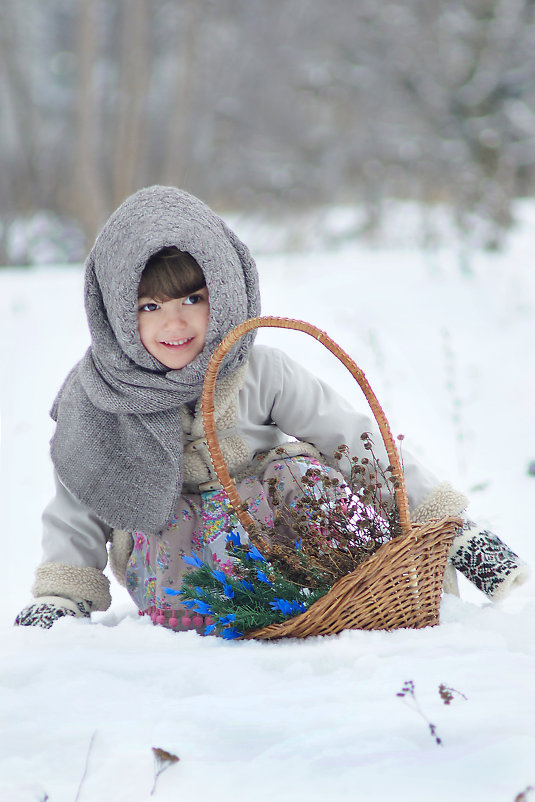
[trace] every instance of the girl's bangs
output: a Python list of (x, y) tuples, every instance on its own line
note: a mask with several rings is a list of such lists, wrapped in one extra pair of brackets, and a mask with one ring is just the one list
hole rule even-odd
[(180, 298), (185, 297), (200, 289), (206, 285), (204, 274), (196, 261), (189, 253), (180, 251), (175, 247), (169, 247), (158, 252), (149, 259), (143, 272), (138, 291), (138, 297), (148, 297), (158, 300)]

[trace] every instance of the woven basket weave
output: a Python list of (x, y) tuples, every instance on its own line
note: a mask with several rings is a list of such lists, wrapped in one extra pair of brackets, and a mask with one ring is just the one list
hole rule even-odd
[(273, 624), (246, 634), (244, 638), (265, 639), (335, 634), (345, 629), (374, 629), (419, 628), (438, 624), (444, 572), (452, 541), (462, 521), (452, 517), (429, 521), (422, 525), (411, 524), (401, 462), (385, 415), (364, 374), (347, 354), (326, 334), (315, 326), (302, 321), (276, 317), (259, 317), (248, 320), (234, 328), (222, 341), (213, 354), (206, 373), (201, 402), (206, 440), (214, 469), (244, 528), (249, 531), (255, 523), (244, 507), (230, 476), (220, 449), (215, 428), (213, 396), (218, 370), (227, 352), (245, 333), (260, 327), (272, 327), (298, 330), (307, 333), (323, 344), (346, 366), (361, 388), (376, 420), (396, 479), (395, 496), (402, 534), (383, 545), (364, 563), (335, 583), (328, 592), (306, 611), (280, 624)]

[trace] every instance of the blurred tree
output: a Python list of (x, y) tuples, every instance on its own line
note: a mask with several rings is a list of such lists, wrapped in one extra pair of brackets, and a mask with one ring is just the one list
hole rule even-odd
[(70, 191), (65, 194), (76, 218), (79, 220), (85, 232), (92, 233), (96, 231), (108, 205), (105, 176), (99, 151), (100, 147), (100, 138), (99, 134), (102, 124), (102, 116), (98, 94), (96, 75), (96, 66), (99, 60), (98, 33), (96, 14), (97, 0), (81, 0), (74, 33), (75, 51), (77, 55), (77, 87), (73, 94), (75, 117), (73, 128), (74, 145), (73, 154), (76, 167), (72, 172), (72, 177), (69, 186)]
[(525, 0), (454, 0), (446, 5), (419, 1), (406, 5), (396, 18), (396, 31), (388, 35), (390, 56), (386, 63), (392, 82), (406, 98), (405, 108), (412, 108), (419, 125), (416, 146), (421, 158), (416, 163), (409, 149), (406, 169), (415, 169), (415, 177), (428, 199), (446, 199), (453, 203), (457, 220), (461, 228), (468, 230), (475, 214), (490, 223), (489, 242), (511, 222), (511, 201), (521, 189), (529, 171), (531, 188), (535, 161), (535, 117), (533, 113), (535, 82), (535, 32), (533, 3)]
[[(0, 202), (5, 210), (7, 204), (14, 202), (15, 211), (24, 211), (32, 208), (35, 201), (35, 191), (40, 186), (39, 165), (37, 148), (38, 142), (34, 134), (35, 129), (39, 127), (40, 108), (38, 103), (34, 102), (34, 90), (31, 73), (28, 66), (34, 59), (29, 51), (28, 42), (20, 29), (20, 16), (11, 2), (2, 5), (0, 21), (0, 66), (2, 79), (2, 167), (3, 179), (0, 191)], [(9, 163), (16, 165), (16, 169), (9, 169)], [(31, 16), (27, 24), (33, 24)]]
[(510, 221), (512, 199), (522, 193), (533, 193), (535, 177), (535, 8), (533, 0), (332, 0), (328, 3), (311, 0), (133, 0), (47, 0), (0, 0), (0, 214), (4, 219), (44, 208), (79, 221), (89, 242), (112, 209), (135, 188), (154, 182), (179, 184), (219, 207), (261, 208), (286, 214), (292, 207), (342, 201), (365, 205), (369, 228), (379, 223), (384, 198), (398, 197), (449, 204), (460, 230), (496, 245)]
[(164, 111), (163, 128), (164, 132), (163, 155), (160, 170), (160, 181), (164, 184), (182, 183), (176, 178), (181, 177), (183, 183), (187, 173), (189, 182), (195, 182), (194, 177), (188, 169), (188, 157), (191, 152), (194, 138), (194, 104), (198, 86), (199, 64), (201, 58), (199, 42), (203, 17), (205, 10), (202, 0), (184, 0), (181, 17), (174, 16), (173, 34), (176, 46), (170, 51), (177, 54), (171, 59), (172, 82), (167, 115)]

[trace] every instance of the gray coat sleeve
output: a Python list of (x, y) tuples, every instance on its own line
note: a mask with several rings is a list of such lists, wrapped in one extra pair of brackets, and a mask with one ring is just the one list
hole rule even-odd
[(32, 589), (34, 597), (41, 599), (50, 597), (59, 598), (58, 605), (64, 609), (70, 600), (74, 601), (76, 609), (81, 610), (80, 603), (84, 602), (84, 609), (106, 610), (111, 602), (109, 581), (103, 572), (107, 562), (107, 551), (106, 544), (112, 530), (73, 495), (68, 491), (55, 473), (56, 493), (43, 512), (42, 560), (36, 571), (34, 584)]
[(103, 570), (107, 563), (107, 552), (106, 545), (112, 530), (81, 502), (63, 485), (54, 471), (56, 493), (45, 509), (42, 517), (43, 529), (42, 546), (43, 550), (42, 563), (59, 563), (83, 567), (89, 567)]
[[(263, 346), (256, 346), (254, 359), (250, 360), (250, 373), (247, 380), (248, 401), (247, 406), (248, 426), (257, 429), (253, 434), (259, 443), (261, 428), (269, 430), (269, 422), (286, 434), (311, 443), (322, 453), (330, 457), (340, 444), (345, 443), (349, 447), (351, 454), (360, 458), (370, 455), (364, 450), (360, 434), (371, 431), (374, 444), (374, 452), (385, 468), (389, 463), (376, 422), (372, 417), (357, 410), (344, 398), (323, 381), (315, 376), (280, 350)], [(403, 455), (405, 482), (411, 510), (421, 504), (440, 483), (439, 479), (422, 465), (404, 446)]]

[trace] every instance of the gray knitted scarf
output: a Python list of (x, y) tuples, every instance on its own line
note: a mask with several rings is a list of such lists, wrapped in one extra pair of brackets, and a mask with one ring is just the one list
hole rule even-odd
[[(120, 529), (159, 532), (174, 515), (182, 487), (183, 465), (183, 443), (180, 406), (199, 397), (209, 357), (224, 335), (240, 322), (259, 313), (258, 277), (255, 264), (246, 247), (216, 214), (196, 198), (173, 187), (154, 186), (135, 193), (118, 208), (102, 229), (86, 262), (85, 301), (92, 343), (84, 357), (70, 372), (53, 405), (51, 414), (57, 425), (51, 444), (51, 457), (62, 483), (108, 525)], [(179, 370), (169, 370), (146, 351), (139, 338), (137, 316), (137, 291), (142, 271), (150, 255), (171, 244), (191, 254), (203, 269), (209, 293), (210, 317), (205, 348), (189, 365)], [(227, 354), (218, 376), (228, 376), (246, 361), (254, 336), (247, 335)]]

